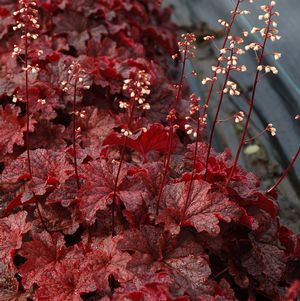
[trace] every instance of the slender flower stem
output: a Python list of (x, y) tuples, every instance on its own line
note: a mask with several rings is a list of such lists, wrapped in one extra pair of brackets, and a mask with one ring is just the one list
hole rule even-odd
[(179, 82), (179, 84), (175, 101), (174, 106), (175, 110), (177, 107), (181, 96), (183, 85), (184, 77), (186, 64), (187, 58), (187, 48), (188, 46), (186, 44), (184, 51), (183, 63), (182, 67), (181, 74)]
[[(30, 117), (29, 93), (29, 89), (28, 68), (28, 44), (27, 29), (25, 32), (25, 56), (24, 60), (25, 68), (25, 90), (26, 110), (26, 147), (27, 157), (28, 167), (29, 177), (31, 181), (32, 179), (32, 169), (31, 165), (30, 148), (29, 140), (30, 120), (29, 116)], [(39, 202), (35, 195), (35, 202), (38, 215), (45, 230), (50, 234), (50, 232), (47, 227), (41, 213), (39, 206)]]
[(274, 191), (281, 183), (288, 174), (295, 163), (300, 153), (300, 147), (299, 147), (297, 152), (296, 153), (293, 157), (289, 165), (285, 170), (282, 175), (277, 181), (271, 188), (267, 190), (267, 193), (270, 193)]
[(263, 130), (254, 136), (253, 137), (249, 137), (249, 139), (245, 139), (244, 143), (245, 145), (261, 136), (262, 135), (268, 130), (265, 129)]
[[(225, 89), (230, 75), (231, 69), (231, 65), (230, 65), (227, 70), (226, 75), (220, 96), (220, 97), (216, 113), (210, 135), (206, 159), (205, 168), (204, 180), (206, 180), (207, 176), (209, 160), (210, 155), (211, 151), (212, 143), (214, 134), (218, 119), (220, 111), (224, 97), (224, 89)], [(232, 60), (233, 54), (234, 52), (232, 48), (231, 50), (230, 61)]]
[(24, 58), (25, 66), (25, 90), (26, 110), (26, 144), (27, 160), (29, 176), (30, 179), (32, 179), (32, 171), (30, 153), (29, 135), (30, 127), (30, 114), (29, 95), (29, 88), (28, 69), (28, 43), (27, 30), (25, 30), (25, 60)]
[[(112, 211), (111, 215), (112, 225), (112, 236), (114, 236), (116, 235), (115, 228), (115, 204), (117, 191), (120, 174), (122, 166), (124, 159), (126, 149), (128, 141), (128, 136), (125, 136), (125, 138), (124, 142), (122, 146), (122, 150), (120, 160), (114, 185), (114, 189), (112, 201)], [(133, 118), (133, 115), (135, 107), (135, 102), (133, 99), (131, 106), (131, 107), (128, 124), (128, 129), (130, 129)]]
[[(257, 69), (253, 85), (252, 95), (251, 100), (249, 106), (249, 111), (246, 120), (242, 135), (237, 152), (235, 158), (234, 163), (230, 171), (226, 184), (227, 187), (234, 173), (242, 148), (244, 144), (246, 135), (249, 125), (254, 105), (255, 96), (256, 94), (259, 77), (260, 71), (258, 70)], [(265, 49), (270, 30), (271, 24), (272, 13), (272, 9), (271, 9), (267, 27), (263, 43), (261, 50), (261, 53), (258, 60), (258, 65), (259, 67), (262, 63), (263, 57), (264, 57)]]
[[(30, 22), (38, 20), (34, 16), (28, 15), (29, 3), (20, 1), (18, 3), (26, 6), (21, 8), (25, 11), (17, 11), (16, 14), (22, 13), (26, 12), (22, 16), (26, 19), (20, 23), (24, 29), (23, 34), (21, 38), (24, 39), (24, 59), (21, 59), (24, 65), (25, 75), (25, 91), (26, 113), (26, 128), (25, 139), (26, 143), (27, 163), (28, 170), (29, 176), (29, 180), (34, 181), (31, 163), (30, 150), (30, 141), (29, 137), (30, 129), (30, 115), (29, 92), (29, 69), (30, 65), (28, 63), (28, 58), (29, 38), (32, 37), (29, 31), (30, 27)], [(39, 202), (36, 196), (34, 195), (37, 212), (43, 226), (48, 233), (51, 231), (48, 230), (41, 213), (39, 206)], [(13, 29), (15, 30), (20, 27), (15, 26)], [(34, 23), (37, 26), (36, 22)], [(34, 27), (37, 28), (39, 27)]]
[(169, 139), (168, 152), (165, 163), (162, 178), (160, 185), (158, 197), (156, 205), (156, 215), (158, 215), (160, 202), (161, 200), (163, 190), (165, 181), (168, 174), (170, 161), (171, 156), (171, 152), (173, 141), (173, 126), (169, 128), (172, 130), (169, 130), (168, 135), (169, 133)]
[[(196, 171), (195, 166), (196, 166), (197, 156), (193, 156), (193, 167), (191, 177), (188, 188), (187, 197), (184, 205), (184, 209), (181, 216), (181, 223), (184, 221), (185, 217), (186, 211), (189, 205), (189, 199), (190, 199), (193, 186), (193, 182)], [(197, 155), (198, 149), (198, 144), (196, 144), (195, 147), (195, 152)], [(200, 113), (198, 110), (197, 118), (199, 119), (200, 117)]]
[[(168, 133), (169, 137), (168, 146), (168, 150), (167, 155), (164, 161), (164, 168), (160, 185), (159, 192), (156, 204), (156, 215), (158, 215), (161, 198), (166, 179), (168, 174), (171, 155), (173, 143), (174, 135), (174, 121), (172, 118)], [(185, 45), (184, 52), (183, 62), (180, 79), (179, 82), (176, 96), (173, 108), (176, 110), (178, 104), (181, 97), (184, 78), (187, 56), (187, 45)]]
[(51, 235), (51, 231), (48, 228), (44, 220), (39, 207), (39, 200), (38, 202), (36, 195), (35, 197), (35, 202), (38, 215), (45, 230)]
[(112, 202), (112, 210), (111, 214), (112, 224), (112, 236), (114, 236), (116, 235), (115, 228), (115, 209), (116, 193), (118, 185), (119, 178), (121, 170), (122, 165), (124, 160), (125, 151), (127, 146), (128, 138), (128, 136), (126, 136), (125, 139), (122, 149), (120, 161), (118, 168), (117, 175), (115, 181), (113, 197)]
[[(210, 102), (211, 96), (216, 82), (217, 81), (213, 79), (217, 77), (217, 70), (221, 63), (221, 61), (219, 60), (222, 56), (222, 54), (219, 54), (219, 55), (216, 66), (216, 70), (214, 71), (213, 78), (212, 83), (211, 81), (210, 87), (206, 100), (204, 107), (204, 109), (201, 117), (204, 117), (206, 113), (208, 106)], [(233, 24), (237, 15), (238, 10), (242, 0), (238, 0), (235, 7), (233, 13), (232, 11), (232, 16), (228, 27), (226, 31), (226, 35), (225, 37), (222, 45), (222, 49), (224, 49), (225, 48), (228, 41), (228, 38), (231, 32)], [(197, 137), (199, 136), (198, 134)]]
[(236, 116), (232, 116), (230, 117), (225, 119), (221, 119), (217, 120), (217, 123), (221, 123), (230, 121), (236, 118), (234, 117)]
[(76, 113), (75, 115), (76, 109), (76, 100), (77, 86), (77, 82), (78, 80), (76, 76), (74, 84), (73, 107), (73, 113), (72, 117), (73, 127), (72, 131), (73, 133), (72, 141), (73, 145), (73, 149), (74, 155), (73, 154), (74, 164), (75, 176), (76, 178), (77, 188), (80, 189), (80, 184), (78, 170), (77, 158), (76, 141)]

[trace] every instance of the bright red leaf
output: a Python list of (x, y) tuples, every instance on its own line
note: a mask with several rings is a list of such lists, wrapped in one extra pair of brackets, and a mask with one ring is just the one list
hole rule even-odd
[(224, 195), (221, 193), (215, 192), (211, 192), (211, 185), (205, 181), (199, 180), (195, 180), (189, 201), (186, 205), (187, 193), (188, 195), (189, 182), (182, 182), (166, 185), (163, 194), (163, 205), (165, 209), (161, 212), (157, 222), (164, 222), (166, 228), (175, 234), (179, 233), (179, 226), (193, 226), (199, 232), (205, 231), (212, 235), (218, 235), (220, 231), (219, 222), (221, 220), (227, 222), (239, 220), (240, 214), (240, 210), (238, 205), (231, 201)]
[(300, 280), (295, 280), (290, 286), (286, 294), (286, 297), (287, 301), (292, 301), (296, 300), (296, 298), (300, 296)]
[[(137, 134), (130, 137), (127, 141), (127, 146), (135, 150), (141, 154), (145, 161), (147, 161), (147, 155), (150, 151), (165, 152), (168, 150), (168, 143), (169, 139), (168, 136), (168, 132), (162, 125), (158, 124), (153, 124), (145, 131), (147, 132), (141, 131)], [(125, 140), (125, 136), (120, 136), (116, 133), (113, 133), (104, 140), (103, 145), (124, 145)], [(174, 150), (175, 142), (171, 149)]]

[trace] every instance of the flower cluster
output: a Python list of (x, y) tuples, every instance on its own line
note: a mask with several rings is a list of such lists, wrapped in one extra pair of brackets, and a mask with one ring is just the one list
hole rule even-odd
[(234, 115), (234, 119), (235, 123), (239, 123), (242, 122), (245, 116), (244, 112), (242, 111), (240, 111), (235, 114)]
[(64, 92), (69, 92), (70, 88), (74, 88), (76, 85), (76, 89), (81, 88), (85, 90), (86, 90), (90, 89), (90, 85), (89, 83), (90, 79), (85, 69), (83, 68), (79, 62), (73, 61), (70, 65), (67, 71), (67, 79), (61, 82), (61, 87)]
[[(217, 79), (217, 77), (211, 77), (213, 78), (209, 77), (207, 77), (202, 80), (202, 84), (204, 85), (210, 82), (216, 81)], [(214, 69), (217, 70), (217, 68)]]
[(278, 69), (276, 67), (267, 65), (263, 66), (265, 65), (259, 65), (258, 67), (257, 65), (257, 70), (260, 71), (266, 71), (264, 72), (268, 73), (272, 72), (274, 74), (278, 74)]
[[(214, 71), (216, 75), (221, 74), (226, 74), (227, 71), (229, 67), (231, 71), (247, 72), (247, 67), (244, 65), (238, 65), (238, 55), (242, 55), (246, 52), (238, 46), (244, 43), (244, 41), (241, 37), (237, 36), (228, 36), (229, 43), (229, 47), (227, 48), (223, 48), (219, 50), (218, 64), (216, 66), (212, 66), (212, 71)], [(210, 83), (217, 80), (217, 76), (213, 76), (215, 77), (207, 77), (202, 80), (202, 84), (204, 85), (208, 83)], [(226, 62), (226, 66), (222, 66), (219, 64), (223, 62)], [(233, 95), (240, 95), (238, 94), (230, 94)], [(235, 90), (237, 89), (233, 89), (231, 90)], [(229, 91), (225, 92), (226, 93)]]
[(225, 93), (229, 93), (232, 96), (236, 95), (237, 96), (241, 95), (239, 90), (238, 92), (237, 85), (235, 82), (231, 81), (227, 81), (227, 84), (226, 82), (227, 87), (223, 89), (224, 94)]
[(275, 127), (274, 127), (272, 123), (269, 123), (266, 128), (266, 131), (270, 132), (271, 136), (275, 136), (276, 135), (276, 131), (277, 131)]
[(229, 121), (234, 120), (235, 123), (239, 123), (243, 121), (245, 116), (245, 113), (242, 111), (238, 111), (240, 112), (237, 112), (228, 118), (221, 120), (217, 120), (218, 123), (226, 122)]
[(123, 89), (123, 91), (129, 95), (130, 97), (128, 102), (128, 100), (122, 101), (119, 102), (119, 107), (123, 109), (127, 109), (128, 108), (131, 101), (135, 102), (135, 106), (142, 108), (142, 110), (148, 110), (150, 109), (150, 105), (146, 100), (146, 96), (148, 96), (151, 92), (149, 88), (150, 84), (150, 75), (144, 70), (139, 70), (135, 79), (128, 79), (124, 80)]
[(220, 25), (221, 25), (227, 29), (228, 29), (230, 25), (229, 24), (229, 23), (222, 19), (218, 19), (218, 23), (220, 23)]
[(13, 13), (16, 19), (16, 24), (13, 28), (13, 30), (21, 30), (23, 34), (22, 34), (21, 38), (24, 39), (30, 39), (34, 40), (37, 39), (38, 35), (35, 31), (40, 28), (40, 24), (38, 22), (38, 11), (36, 8), (37, 5), (35, 1), (27, 0), (19, 0), (19, 9)]
[[(18, 9), (13, 14), (16, 20), (16, 25), (12, 27), (14, 31), (21, 31), (21, 41), (19, 45), (14, 45), (11, 57), (16, 57), (22, 61), (23, 65), (22, 70), (26, 72), (26, 73), (37, 74), (40, 69), (38, 65), (30, 65), (28, 61), (29, 57), (29, 40), (35, 40), (39, 37), (37, 31), (40, 27), (40, 24), (38, 22), (38, 15), (37, 4), (35, 1), (27, 0), (18, 0)], [(37, 56), (43, 55), (43, 50), (37, 50)], [(20, 55), (24, 52), (24, 58)]]
[[(279, 32), (277, 28), (278, 25), (276, 21), (273, 20), (273, 17), (279, 16), (279, 12), (273, 10), (276, 3), (275, 1), (271, 1), (270, 5), (265, 5), (259, 6), (263, 12), (260, 16), (259, 14), (258, 19), (262, 21), (266, 24), (265, 26), (260, 28), (258, 27), (253, 27), (251, 31), (252, 34), (260, 33), (261, 37), (269, 39), (273, 42), (277, 41), (281, 39), (281, 35), (278, 35)], [(256, 52), (262, 49), (263, 45), (257, 42), (253, 42), (245, 46), (245, 50), (247, 51), (251, 49)], [(269, 66), (263, 66), (259, 65), (257, 70), (262, 71), (264, 70), (266, 73), (271, 72), (277, 75), (278, 71), (275, 67)], [(278, 52), (271, 53), (275, 60), (279, 60), (282, 55)], [(244, 35), (247, 36), (249, 32), (245, 32)]]
[(182, 54), (189, 58), (193, 58), (194, 56), (194, 51), (196, 48), (196, 46), (194, 44), (196, 40), (196, 38), (195, 34), (191, 33), (185, 33), (181, 35), (182, 40), (178, 42), (179, 50)]
[[(184, 126), (185, 130), (188, 135), (193, 135), (191, 136), (196, 137), (197, 135), (197, 131), (193, 129), (193, 126), (188, 122), (191, 122), (193, 119), (193, 115), (199, 113), (201, 106), (200, 108), (200, 104), (201, 98), (196, 96), (195, 94), (191, 94), (190, 97), (190, 106), (189, 115), (185, 117), (186, 122), (187, 122)], [(201, 119), (202, 123), (206, 123), (206, 114), (205, 117)], [(197, 116), (197, 118), (202, 118), (198, 116)]]
[(130, 130), (130, 124), (133, 114), (134, 108), (138, 108), (144, 110), (150, 110), (150, 105), (145, 98), (151, 93), (149, 86), (151, 85), (150, 81), (151, 77), (145, 70), (141, 70), (137, 72), (134, 78), (124, 80), (123, 87), (122, 86), (123, 92), (129, 96), (129, 98), (125, 100), (119, 101), (119, 108), (127, 110), (129, 108), (129, 121), (127, 127), (121, 129), (121, 133), (125, 136), (129, 136), (133, 134)]

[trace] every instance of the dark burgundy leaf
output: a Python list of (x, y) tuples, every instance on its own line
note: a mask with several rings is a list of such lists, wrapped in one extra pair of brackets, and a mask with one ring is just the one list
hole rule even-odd
[(25, 263), (20, 268), (19, 272), (22, 277), (22, 283), (25, 288), (28, 289), (35, 283), (41, 286), (41, 278), (45, 271), (49, 269), (54, 268), (56, 264), (67, 252), (65, 245), (64, 237), (60, 233), (55, 233), (51, 235), (45, 231), (41, 233), (34, 233), (32, 241), (24, 243), (19, 253), (27, 259)]
[(174, 42), (174, 40), (170, 31), (163, 29), (159, 27), (153, 26), (149, 26), (146, 30), (145, 32), (150, 38), (158, 41), (169, 53), (171, 55), (175, 54), (177, 51), (177, 46)]
[(18, 284), (17, 280), (14, 275), (15, 274), (9, 266), (1, 261), (0, 264), (0, 299), (1, 301), (5, 301), (16, 300), (18, 294), (17, 292), (18, 288)]
[[(94, 220), (95, 215), (98, 210), (106, 210), (108, 205), (112, 203), (112, 196), (114, 189), (114, 183), (117, 173), (118, 166), (118, 162), (109, 164), (104, 160), (97, 160), (82, 166), (82, 171), (81, 169), (82, 176), (86, 178), (85, 184), (81, 188), (79, 193), (80, 205), (80, 210), (85, 220), (90, 221)], [(120, 182), (122, 182), (125, 177), (127, 172), (125, 168), (122, 168), (120, 175)]]
[(59, 262), (53, 267), (46, 269), (40, 279), (41, 285), (35, 294), (37, 300), (69, 301), (82, 301), (80, 294), (85, 293), (96, 291), (96, 287), (95, 282), (91, 280), (91, 276), (84, 266), (80, 260), (72, 259), (64, 260)]
[(13, 258), (15, 251), (21, 248), (22, 242), (23, 234), (27, 233), (31, 228), (31, 224), (28, 222), (26, 222), (27, 213), (24, 210), (14, 215), (11, 215), (8, 217), (0, 219), (0, 256), (1, 262), (11, 262)]
[(251, 238), (252, 246), (252, 251), (243, 257), (242, 265), (255, 280), (259, 282), (259, 286), (254, 287), (258, 290), (264, 291), (271, 296), (274, 295), (278, 284), (282, 277), (285, 269), (285, 256), (284, 252), (275, 245), (267, 243), (257, 241), (253, 238)]
[[(0, 144), (0, 160), (8, 153), (13, 153), (13, 145), (24, 145), (23, 134), (26, 130), (26, 123), (24, 118), (18, 117), (20, 113), (20, 108), (13, 105), (6, 105), (4, 109), (0, 106), (0, 125), (1, 129)], [(33, 131), (34, 127), (31, 121), (30, 131)]]
[(63, 149), (66, 145), (66, 144), (63, 138), (64, 136), (65, 127), (62, 125), (56, 125), (51, 122), (47, 120), (41, 120), (36, 126), (34, 133), (30, 135), (30, 144), (31, 148), (37, 149), (38, 148), (44, 148), (56, 150), (59, 149)]
[[(37, 195), (42, 195), (46, 193), (47, 187), (51, 186), (52, 182), (62, 183), (69, 178), (68, 174), (74, 172), (74, 168), (67, 162), (65, 153), (61, 152), (43, 149), (38, 149), (30, 152), (31, 158), (32, 173), (33, 177), (27, 184), (27, 189)], [(11, 183), (16, 183), (19, 179), (29, 178), (27, 160), (27, 153), (25, 152), (14, 161), (10, 165), (6, 167), (0, 178), (0, 183), (10, 182)], [(52, 180), (49, 183), (48, 180)]]
[(131, 258), (129, 254), (125, 252), (121, 252), (117, 247), (118, 242), (122, 237), (114, 236), (116, 237), (109, 237), (105, 239), (100, 243), (95, 243), (91, 252), (86, 255), (83, 265), (84, 265), (94, 283), (96, 283), (97, 289), (101, 291), (107, 289), (109, 286), (109, 277), (112, 276), (121, 284), (131, 281), (134, 275), (127, 269), (127, 265)]
[[(101, 110), (91, 107), (86, 107), (84, 112), (85, 117), (78, 120), (77, 125), (80, 129), (80, 135), (79, 140), (82, 141), (83, 146), (86, 147), (91, 146), (99, 151), (99, 150), (102, 145), (103, 140), (107, 137), (116, 125), (115, 119), (109, 111)], [(72, 133), (69, 131), (70, 135)]]
[(72, 176), (63, 183), (58, 186), (48, 197), (47, 200), (47, 204), (49, 204), (60, 203), (63, 207), (67, 207), (75, 201), (78, 191), (77, 183), (76, 178), (75, 176)]
[(158, 259), (162, 257), (160, 244), (163, 239), (162, 233), (162, 229), (150, 225), (142, 226), (140, 230), (136, 229), (129, 230), (124, 233), (123, 239), (119, 241), (118, 247), (122, 250), (129, 251), (137, 251), (141, 253), (148, 254), (152, 256), (154, 260)]
[(174, 281), (173, 285), (177, 290), (182, 289), (190, 295), (193, 296), (199, 295), (202, 293), (209, 293), (211, 290), (211, 284), (209, 279), (211, 272), (209, 265), (208, 260), (205, 256), (201, 256), (189, 255), (190, 256), (183, 257), (166, 259), (165, 263), (169, 269)]
[(70, 235), (75, 233), (79, 227), (81, 220), (78, 212), (75, 208), (70, 206), (67, 208), (63, 207), (59, 204), (50, 204), (48, 205), (44, 204), (42, 205), (38, 205), (43, 219), (44, 224), (43, 224), (37, 211), (35, 211), (35, 219), (33, 222), (34, 230), (39, 233), (45, 229), (44, 223), (50, 232), (61, 231), (65, 234), (69, 234)]
[(159, 300), (178, 301), (188, 301), (191, 299), (187, 296), (183, 296), (173, 297), (170, 291), (170, 285), (172, 281), (168, 274), (164, 272), (161, 272), (153, 274), (145, 274), (132, 280), (131, 282), (127, 283), (124, 287), (117, 289), (113, 296), (112, 300), (115, 301), (129, 300), (132, 301), (144, 300), (155, 301)]

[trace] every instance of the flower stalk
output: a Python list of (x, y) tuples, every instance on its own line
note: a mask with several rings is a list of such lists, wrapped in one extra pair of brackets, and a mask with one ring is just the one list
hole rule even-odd
[[(218, 104), (217, 109), (213, 123), (209, 139), (207, 152), (206, 159), (205, 167), (204, 180), (208, 179), (207, 178), (208, 167), (212, 144), (213, 138), (219, 115), (225, 93), (228, 80), (232, 69), (231, 68), (231, 63), (226, 70), (226, 75), (222, 89), (220, 96), (220, 98)], [(230, 60), (228, 61), (232, 62), (233, 52), (234, 54), (233, 49), (231, 49)]]
[(299, 146), (298, 150), (294, 156), (293, 156), (291, 161), (287, 168), (286, 168), (281, 176), (272, 187), (267, 190), (267, 193), (272, 193), (282, 182), (286, 177), (292, 168), (296, 161), (300, 153), (300, 148)]
[(74, 166), (76, 181), (77, 187), (79, 191), (80, 188), (80, 184), (78, 170), (77, 158), (76, 139), (76, 113), (75, 115), (76, 109), (76, 103), (77, 87), (77, 83), (78, 79), (76, 77), (74, 84), (73, 106), (72, 122), (73, 124), (72, 132), (72, 136), (73, 152)]
[[(20, 30), (22, 34), (21, 37), (21, 46), (14, 45), (14, 49), (12, 54), (12, 58), (16, 56), (20, 58), (23, 63), (23, 69), (25, 72), (25, 91), (26, 113), (26, 130), (25, 139), (27, 158), (27, 164), (28, 168), (29, 180), (33, 178), (30, 154), (30, 143), (29, 139), (30, 123), (30, 115), (29, 92), (29, 72), (35, 73), (39, 70), (37, 66), (34, 67), (29, 64), (29, 56), (28, 56), (30, 40), (34, 40), (39, 36), (34, 32), (41, 27), (38, 23), (38, 18), (37, 16), (38, 12), (36, 8), (36, 2), (34, 1), (19, 0), (19, 9), (13, 13), (16, 19), (16, 25), (12, 27), (14, 31)], [(20, 55), (24, 51), (24, 59), (22, 59)]]
[[(275, 1), (271, 1), (271, 5), (264, 5), (260, 8), (266, 13), (258, 18), (261, 19), (265, 19), (267, 26), (261, 29), (257, 28), (253, 28), (252, 33), (259, 32), (264, 37), (262, 45), (256, 43), (252, 43), (244, 48), (247, 50), (252, 49), (255, 51), (261, 50), (258, 60), (258, 65), (253, 85), (252, 94), (249, 106), (249, 110), (247, 115), (245, 124), (240, 141), (238, 149), (236, 153), (233, 165), (230, 171), (227, 179), (226, 186), (228, 186), (232, 178), (237, 165), (238, 160), (241, 153), (242, 148), (245, 142), (246, 136), (253, 110), (255, 98), (257, 90), (257, 86), (259, 81), (259, 76), (261, 72), (269, 66), (263, 66), (262, 64), (265, 52), (265, 50), (268, 39), (272, 41), (278, 40), (280, 38), (277, 34), (278, 31), (275, 29), (272, 30), (272, 24), (275, 25), (271, 18), (274, 16), (278, 16), (278, 12), (272, 12), (275, 5)], [(273, 68), (271, 71), (276, 74), (278, 70)]]
[[(202, 84), (210, 83), (209, 91), (201, 114), (198, 113), (197, 120), (197, 127), (195, 135), (195, 147), (194, 151), (193, 158), (192, 172), (188, 188), (187, 198), (185, 202), (185, 206), (187, 207), (189, 203), (189, 199), (193, 188), (193, 183), (195, 175), (196, 164), (197, 158), (198, 148), (200, 140), (200, 131), (206, 124), (207, 115), (206, 112), (209, 105), (213, 90), (217, 79), (217, 75), (219, 74), (221, 69), (219, 68), (222, 60), (223, 55), (223, 51), (225, 48), (229, 39), (231, 31), (237, 15), (239, 15), (239, 8), (242, 0), (237, 0), (235, 7), (231, 14), (231, 19), (229, 23), (219, 19), (221, 25), (225, 26), (226, 30), (226, 34), (217, 60), (216, 65), (213, 70), (214, 72), (212, 78), (207, 78), (202, 81)], [(203, 38), (206, 40), (213, 40), (215, 36), (210, 36)], [(206, 160), (206, 164), (208, 164), (208, 160)], [(205, 169), (207, 171), (207, 165)], [(213, 134), (212, 131), (211, 138)], [(209, 151), (208, 154), (209, 157)]]
[(26, 144), (27, 160), (28, 168), (29, 178), (32, 179), (32, 171), (30, 153), (30, 143), (29, 139), (30, 121), (30, 113), (29, 94), (29, 87), (28, 68), (28, 46), (27, 27), (25, 24), (25, 47), (24, 52), (25, 58), (24, 56), (25, 66), (24, 64), (25, 72), (25, 91), (26, 111)]
[(81, 186), (80, 182), (78, 169), (77, 146), (76, 147), (77, 142), (76, 135), (79, 130), (80, 132), (80, 127), (77, 127), (76, 116), (83, 118), (85, 117), (85, 110), (79, 111), (78, 112), (76, 104), (77, 102), (77, 95), (80, 88), (87, 91), (90, 87), (87, 83), (89, 80), (85, 70), (84, 70), (79, 62), (73, 61), (70, 65), (67, 71), (67, 80), (61, 82), (61, 87), (63, 91), (67, 93), (73, 90), (72, 101), (72, 137), (73, 159), (74, 170), (76, 181), (77, 189), (79, 190)]
[(181, 73), (178, 85), (177, 86), (177, 91), (176, 96), (173, 107), (170, 111), (167, 117), (167, 120), (169, 123), (168, 138), (169, 136), (168, 145), (168, 149), (167, 154), (164, 161), (164, 166), (157, 199), (156, 204), (156, 216), (159, 212), (159, 208), (162, 196), (163, 189), (165, 185), (169, 170), (172, 150), (174, 139), (175, 132), (178, 127), (176, 123), (176, 119), (177, 109), (179, 102), (181, 98), (184, 79), (185, 70), (187, 59), (195, 56), (192, 50), (196, 48), (193, 44), (196, 40), (195, 34), (190, 33), (186, 33), (181, 36), (183, 40), (177, 43), (179, 47), (182, 54), (183, 54), (182, 65)]
[(111, 212), (112, 230), (112, 236), (116, 236), (115, 225), (115, 209), (116, 205), (117, 193), (119, 183), (119, 179), (122, 168), (124, 162), (125, 152), (127, 147), (128, 139), (132, 134), (131, 128), (135, 109), (149, 110), (151, 106), (147, 102), (145, 97), (151, 93), (149, 88), (150, 84), (150, 75), (143, 70), (140, 70), (133, 79), (125, 79), (123, 86), (123, 91), (129, 95), (129, 101), (120, 101), (119, 106), (122, 109), (129, 109), (128, 120), (126, 127), (121, 130), (122, 135), (125, 137), (122, 146), (121, 154), (116, 176), (114, 183), (114, 187), (112, 199), (112, 208)]
[[(226, 30), (226, 34), (224, 39), (223, 42), (220, 53), (217, 60), (216, 67), (215, 69), (214, 67), (214, 72), (212, 78), (208, 78), (202, 81), (203, 84), (206, 84), (206, 82), (210, 82), (210, 86), (208, 94), (206, 98), (206, 99), (203, 111), (201, 115), (202, 118), (204, 118), (209, 105), (214, 88), (217, 78), (219, 67), (221, 63), (221, 59), (223, 55), (222, 51), (226, 46), (232, 30), (233, 25), (236, 19), (236, 16), (240, 14), (238, 10), (242, 1), (243, 0), (237, 0), (234, 10), (231, 14), (231, 18), (229, 23), (226, 22), (222, 20), (219, 20), (219, 23), (224, 26), (225, 26)], [(200, 121), (199, 131), (197, 126), (197, 137), (201, 136), (200, 135), (201, 123)], [(205, 40), (210, 40), (215, 38), (213, 37), (214, 36), (204, 37)], [(196, 139), (199, 144), (199, 139), (200, 138)]]

